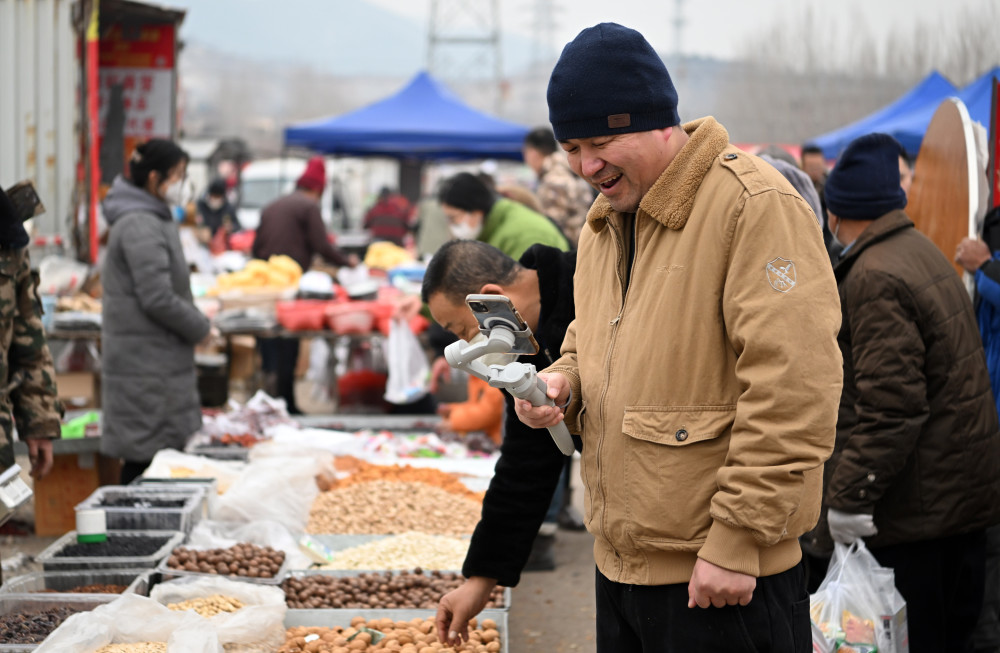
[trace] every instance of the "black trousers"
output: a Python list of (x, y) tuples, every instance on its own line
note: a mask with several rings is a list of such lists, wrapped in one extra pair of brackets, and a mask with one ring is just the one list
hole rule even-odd
[(907, 603), (907, 613), (910, 653), (925, 653), (947, 651), (963, 652), (970, 649), (970, 641), (983, 604), (986, 557), (986, 535), (984, 530), (973, 533), (932, 540), (869, 549), (881, 565), (894, 569), (896, 587)]
[(808, 596), (805, 589), (801, 564), (785, 572), (758, 579), (752, 600), (747, 606), (727, 606), (723, 608), (688, 608), (688, 583), (656, 586), (643, 586), (615, 583), (596, 571), (597, 653), (810, 653), (812, 649)]
[(124, 486), (129, 484), (144, 473), (145, 469), (150, 465), (151, 461), (123, 461), (120, 474), (120, 484)]
[(285, 400), (289, 414), (300, 414), (294, 396), (295, 372), (300, 350), (300, 340), (296, 338), (260, 338), (258, 342), (261, 355), (261, 365), (263, 373), (274, 373), (276, 377), (276, 389), (277, 395)]

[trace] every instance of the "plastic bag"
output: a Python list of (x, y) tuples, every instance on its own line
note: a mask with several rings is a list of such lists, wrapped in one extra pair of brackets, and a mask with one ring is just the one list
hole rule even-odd
[[(149, 478), (213, 478), (217, 480), (217, 488), (220, 495), (225, 494), (239, 477), (247, 464), (240, 462), (215, 460), (202, 456), (187, 454), (171, 449), (165, 449), (156, 453), (151, 463), (142, 476)], [(210, 512), (214, 509), (210, 496)]]
[(251, 452), (252, 458), (224, 496), (219, 497), (213, 517), (219, 520), (244, 523), (260, 520), (271, 520), (279, 523), (292, 532), (304, 532), (312, 504), (318, 492), (314, 478), (317, 474), (332, 466), (332, 456), (316, 456), (314, 451), (304, 451), (299, 455), (290, 455), (287, 450), (281, 455), (270, 457), (266, 455), (271, 449), (264, 449), (259, 452), (254, 451), (255, 447)]
[(70, 616), (35, 649), (37, 653), (63, 653), (70, 650), (76, 653), (90, 653), (112, 643), (157, 642), (168, 642), (168, 653), (221, 653), (223, 649), (215, 629), (208, 621), (191, 612), (171, 611), (153, 599), (133, 594), (126, 594), (112, 602), (98, 607), (91, 611)]
[(190, 549), (201, 550), (219, 548), (228, 548), (239, 543), (247, 543), (268, 547), (285, 552), (288, 569), (304, 569), (309, 567), (311, 562), (299, 549), (295, 536), (280, 524), (264, 520), (251, 523), (238, 523), (209, 520), (203, 520), (196, 524), (184, 546)]
[(63, 295), (71, 295), (79, 290), (88, 278), (90, 270), (89, 266), (74, 259), (62, 256), (45, 256), (38, 264), (39, 275), (38, 292), (42, 294)]
[(415, 402), (428, 393), (430, 367), (426, 356), (417, 338), (404, 321), (393, 319), (390, 325), (387, 347), (388, 378), (386, 384), (385, 400), (394, 404), (407, 404)]
[(196, 578), (188, 577), (162, 583), (155, 586), (150, 593), (150, 598), (165, 606), (169, 604), (218, 595), (235, 598), (247, 606), (233, 613), (222, 613), (205, 619), (217, 633), (219, 642), (225, 645), (237, 645), (259, 647), (263, 650), (274, 650), (281, 646), (285, 638), (284, 620), (287, 612), (284, 592), (279, 588), (229, 580), (225, 578)]
[(905, 601), (895, 588), (893, 570), (881, 566), (860, 540), (849, 546), (837, 543), (825, 578), (810, 601), (811, 618), (821, 634), (814, 633), (814, 649), (847, 653), (905, 653), (909, 652)]

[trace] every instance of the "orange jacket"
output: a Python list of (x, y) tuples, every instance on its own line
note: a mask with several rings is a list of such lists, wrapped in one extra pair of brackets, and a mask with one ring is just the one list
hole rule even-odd
[(485, 381), (470, 375), (468, 385), (468, 401), (454, 404), (448, 419), (452, 428), (457, 432), (484, 431), (496, 444), (500, 444), (502, 440), (501, 428), (503, 419), (504, 401), (503, 391), (497, 388), (490, 387)]

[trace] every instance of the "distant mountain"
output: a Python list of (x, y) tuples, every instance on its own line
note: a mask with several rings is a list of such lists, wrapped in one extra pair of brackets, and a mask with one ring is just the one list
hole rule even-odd
[[(277, 4), (271, 0), (179, 0), (171, 4), (187, 9), (187, 15), (181, 29), (181, 36), (185, 41), (242, 58), (263, 62), (308, 65), (318, 72), (335, 75), (408, 76), (427, 67), (428, 38), (426, 22), (413, 20), (361, 0), (285, 0)], [(501, 41), (505, 75), (527, 67), (531, 49), (530, 41), (506, 34)]]

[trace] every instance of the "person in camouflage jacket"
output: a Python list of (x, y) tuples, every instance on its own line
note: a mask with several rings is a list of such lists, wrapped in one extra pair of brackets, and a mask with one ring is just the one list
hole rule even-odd
[(37, 294), (37, 280), (32, 272), (27, 247), (28, 237), (20, 221), (16, 219), (13, 206), (6, 194), (0, 189), (0, 377), (6, 380), (0, 396), (0, 468), (6, 469), (14, 464), (13, 435), (15, 423), (20, 438), (28, 443), (32, 475), (37, 478), (45, 476), (52, 468), (52, 439), (59, 438), (62, 408), (57, 399), (54, 368), (41, 320), (41, 304)]
[(540, 127), (529, 132), (524, 141), (522, 152), (525, 161), (538, 177), (536, 195), (541, 205), (541, 212), (548, 216), (558, 225), (572, 245), (576, 249), (580, 233), (594, 199), (593, 189), (586, 182), (574, 174), (567, 163), (565, 155), (558, 147), (552, 131), (549, 127)]

